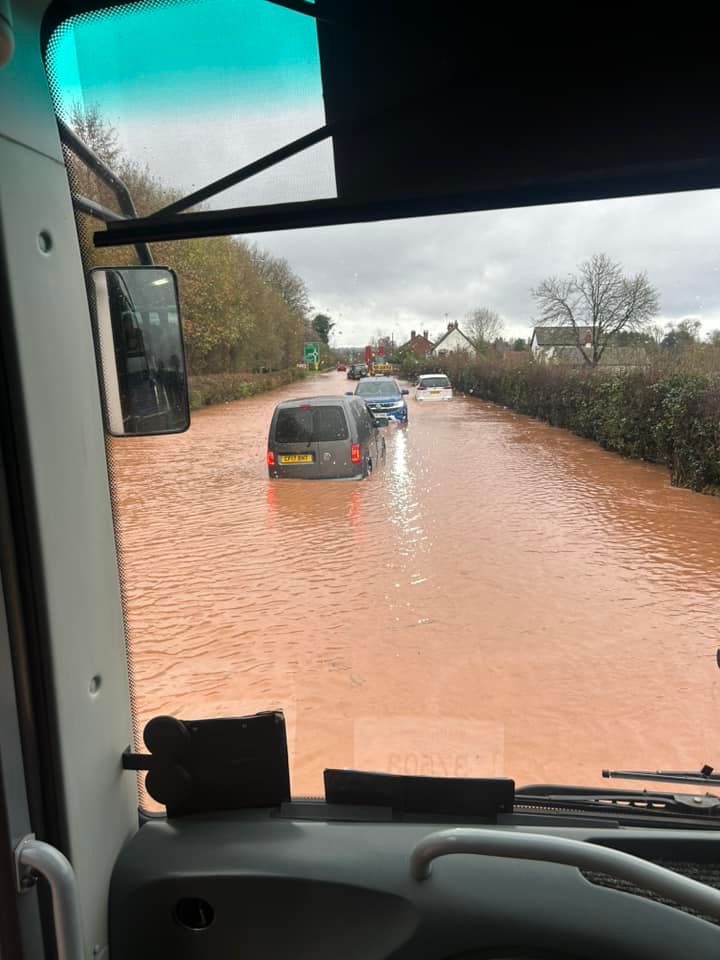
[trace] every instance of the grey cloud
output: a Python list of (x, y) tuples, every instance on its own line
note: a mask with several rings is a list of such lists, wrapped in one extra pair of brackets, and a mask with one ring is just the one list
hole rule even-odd
[(411, 327), (438, 330), (444, 326), (444, 314), (455, 320), (477, 305), (487, 305), (503, 315), (509, 332), (526, 336), (532, 324), (533, 302), (529, 290), (548, 274), (565, 274), (594, 252), (604, 251), (622, 263), (628, 272), (646, 271), (661, 293), (661, 323), (691, 315), (699, 317), (707, 330), (720, 325), (720, 243), (715, 225), (720, 211), (720, 190), (700, 193), (657, 196), (458, 215), (374, 224), (362, 224), (262, 235), (256, 239), (271, 251), (287, 258), (308, 283), (314, 304), (339, 318), (343, 343), (362, 343), (379, 328), (405, 338)]

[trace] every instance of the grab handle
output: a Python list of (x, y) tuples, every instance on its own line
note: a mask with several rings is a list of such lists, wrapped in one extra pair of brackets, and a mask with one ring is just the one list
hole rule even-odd
[(37, 875), (42, 876), (48, 884), (51, 894), (57, 956), (59, 960), (83, 960), (84, 952), (76, 878), (72, 866), (64, 855), (54, 847), (37, 839), (31, 834), (22, 839), (15, 848), (14, 857), (18, 891), (24, 892), (33, 886)]
[(417, 881), (426, 880), (430, 875), (432, 861), (439, 857), (455, 854), (470, 854), (554, 863), (603, 873), (631, 883), (716, 919), (720, 919), (720, 891), (630, 854), (587, 842), (539, 834), (466, 828), (441, 831), (429, 835), (417, 843), (410, 856), (410, 874)]

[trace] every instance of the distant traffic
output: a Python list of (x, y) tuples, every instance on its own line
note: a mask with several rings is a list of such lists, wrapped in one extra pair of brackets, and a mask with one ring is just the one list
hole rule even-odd
[[(284, 401), (276, 406), (270, 424), (267, 449), (267, 468), (270, 479), (367, 479), (384, 466), (386, 457), (386, 440), (380, 431), (392, 421), (406, 429), (409, 422), (408, 398), (411, 390), (400, 386), (394, 376), (372, 375), (365, 364), (351, 364), (347, 369), (347, 378), (359, 380), (354, 390), (338, 396), (316, 396)], [(452, 400), (450, 380), (444, 374), (420, 375), (414, 386), (415, 401)]]

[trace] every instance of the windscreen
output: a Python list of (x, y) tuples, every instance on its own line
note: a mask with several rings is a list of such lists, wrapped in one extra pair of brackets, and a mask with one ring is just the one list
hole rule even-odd
[(356, 391), (357, 395), (368, 397), (400, 397), (400, 392), (398, 385), (393, 381), (374, 381), (368, 380), (358, 384)]
[[(163, 713), (194, 720), (282, 709), (286, 715), (293, 794), (321, 796), (326, 766), (441, 776), (510, 776), (518, 783), (603, 785), (602, 768), (691, 769), (716, 761), (720, 679), (717, 626), (720, 595), (720, 299), (717, 232), (720, 191), (706, 191), (492, 211), (151, 244), (151, 255), (177, 274), (188, 367), (192, 425), (182, 436), (107, 440), (138, 750), (146, 721)], [(324, 123), (322, 76), (314, 17), (266, 0), (194, 0), (178, 4), (144, 3), (78, 16), (55, 30), (46, 56), (57, 112), (123, 180), (139, 212), (151, 213)], [(447, 403), (425, 403), (412, 392), (350, 457), (294, 449), (276, 479), (268, 440), (275, 410), (277, 442), (299, 444), (350, 439), (342, 410), (348, 393), (396, 400), (426, 373), (428, 387), (453, 384)], [(232, 188), (232, 202), (258, 203), (334, 196), (330, 140)], [(137, 263), (134, 247), (95, 249), (91, 233), (104, 227), (86, 205), (76, 216), (85, 266)], [(73, 192), (121, 213), (113, 191), (68, 152)], [(337, 366), (390, 363), (392, 379), (355, 381)], [(301, 410), (298, 397), (330, 398)]]
[(448, 388), (450, 384), (447, 378), (448, 377), (441, 376), (437, 377), (424, 377), (419, 380), (419, 385), (429, 388)]
[(344, 410), (339, 406), (298, 407), (281, 409), (278, 413), (275, 430), (275, 440), (278, 444), (293, 443), (305, 443), (347, 440), (349, 435)]

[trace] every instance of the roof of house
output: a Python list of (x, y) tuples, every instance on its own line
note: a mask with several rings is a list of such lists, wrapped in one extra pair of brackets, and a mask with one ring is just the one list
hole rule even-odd
[(428, 352), (433, 349), (434, 344), (426, 337), (420, 334), (416, 334), (409, 339), (406, 343), (402, 345), (402, 348), (408, 348), (414, 351), (422, 350), (423, 351)]
[(474, 350), (473, 344), (465, 334), (461, 331), (457, 325), (454, 325), (443, 334), (435, 344), (433, 349), (437, 349), (452, 333), (457, 333), (464, 338), (470, 348)]
[(557, 327), (543, 326), (536, 326), (533, 331), (533, 338), (539, 347), (562, 346), (576, 346), (578, 334), (583, 342), (587, 337), (591, 338), (592, 334), (592, 328), (588, 326), (578, 326), (574, 330), (572, 326), (561, 326)]

